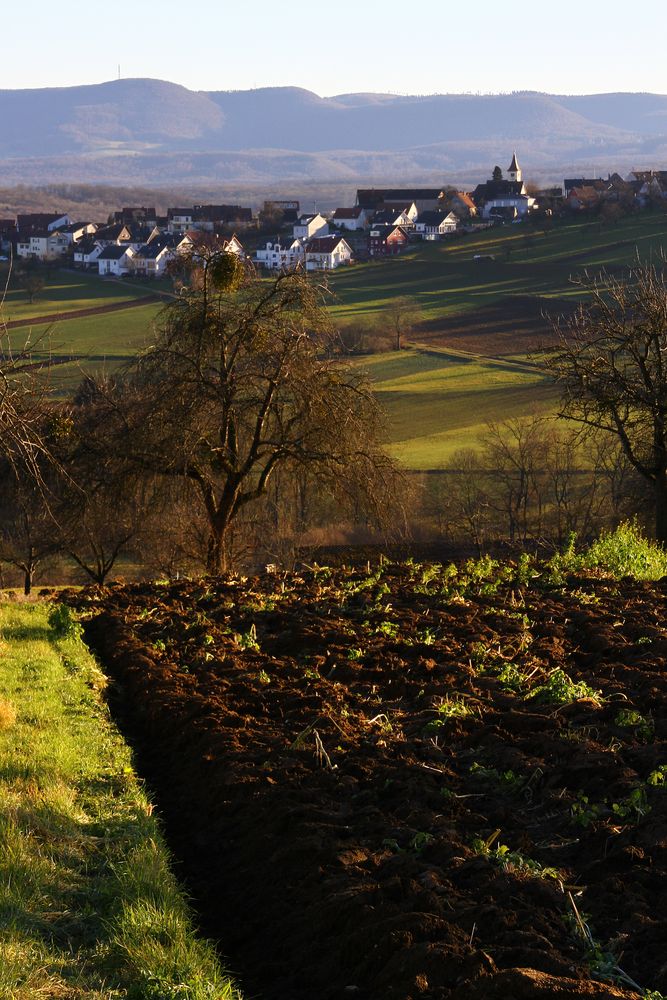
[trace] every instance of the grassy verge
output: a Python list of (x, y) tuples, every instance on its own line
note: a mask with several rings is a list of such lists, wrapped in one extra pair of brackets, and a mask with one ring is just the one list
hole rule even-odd
[(48, 623), (49, 606), (0, 605), (0, 976), (0, 997), (15, 1000), (35, 998), (166, 1000), (237, 1000), (239, 995), (219, 965), (211, 947), (194, 936), (188, 906), (170, 870), (158, 823), (134, 772), (129, 749), (111, 721), (100, 695), (105, 680), (77, 637), (58, 639)]

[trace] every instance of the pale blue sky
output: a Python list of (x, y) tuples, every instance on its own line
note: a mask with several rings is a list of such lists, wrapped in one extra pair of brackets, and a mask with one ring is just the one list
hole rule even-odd
[(4, 0), (2, 16), (3, 57), (0, 63), (0, 88), (59, 86), (100, 82), (117, 77), (119, 63), (123, 77), (157, 77), (202, 90), (244, 89), (258, 86), (297, 85), (324, 95), (360, 91), (412, 93), (538, 90), (556, 93), (596, 93), (615, 90), (667, 92), (666, 46), (667, 6), (663, 0), (580, 2), (569, 0), (508, 3), (501, 0), (475, 0), (467, 4), (452, 4), (446, 0), (249, 0), (114, 0), (105, 4), (90, 0)]

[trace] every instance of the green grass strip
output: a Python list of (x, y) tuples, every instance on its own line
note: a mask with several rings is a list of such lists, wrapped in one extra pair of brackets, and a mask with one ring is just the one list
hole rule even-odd
[(0, 999), (25, 1000), (37, 998), (159, 1000), (239, 1000), (240, 995), (220, 966), (211, 945), (195, 936), (187, 903), (169, 867), (168, 854), (150, 804), (133, 769), (130, 751), (112, 722), (101, 696), (106, 681), (78, 637), (58, 639), (48, 623), (49, 605), (0, 605)]

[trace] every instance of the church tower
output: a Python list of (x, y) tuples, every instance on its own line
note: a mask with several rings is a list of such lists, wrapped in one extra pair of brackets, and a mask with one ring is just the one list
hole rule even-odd
[(512, 161), (508, 170), (507, 175), (508, 180), (520, 183), (522, 182), (522, 172), (517, 160), (516, 153), (514, 150)]

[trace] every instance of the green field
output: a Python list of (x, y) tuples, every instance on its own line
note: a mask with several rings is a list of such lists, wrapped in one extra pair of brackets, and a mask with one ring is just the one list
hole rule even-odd
[[(630, 217), (608, 226), (594, 221), (557, 222), (550, 230), (531, 224), (508, 225), (453, 238), (439, 243), (417, 244), (398, 258), (355, 266), (332, 276), (333, 314), (343, 321), (379, 312), (398, 296), (411, 296), (426, 322), (481, 308), (515, 296), (566, 300), (581, 297), (581, 291), (570, 280), (588, 270), (595, 271), (606, 265), (613, 268), (630, 266), (639, 254), (642, 259), (656, 258), (667, 245), (667, 215), (650, 213)], [(475, 254), (493, 255), (493, 261), (474, 261)]]
[(51, 316), (58, 313), (117, 305), (144, 297), (152, 290), (143, 285), (118, 282), (101, 278), (93, 274), (52, 269), (45, 272), (40, 271), (40, 276), (45, 279), (45, 286), (30, 303), (27, 291), (20, 285), (20, 278), (15, 278), (12, 284), (18, 283), (18, 287), (5, 288), (7, 273), (6, 267), (0, 274), (0, 295), (4, 294), (0, 308), (0, 318), (2, 322), (9, 323), (39, 317)]
[[(330, 275), (332, 316), (341, 326), (371, 319), (381, 326), (393, 299), (407, 297), (416, 319), (405, 341), (410, 350), (365, 358), (358, 362), (368, 369), (388, 414), (392, 453), (407, 466), (419, 469), (441, 467), (457, 448), (472, 445), (488, 421), (535, 412), (555, 412), (556, 395), (535, 370), (515, 362), (527, 358), (550, 329), (548, 316), (557, 317), (586, 294), (572, 280), (605, 267), (619, 276), (638, 258), (656, 261), (667, 246), (667, 214), (647, 212), (604, 224), (593, 218), (501, 226), (435, 243), (416, 244), (398, 258), (355, 265)], [(83, 370), (102, 367), (111, 371), (129, 359), (148, 339), (161, 306), (157, 303), (53, 322), (52, 326), (21, 327), (10, 331), (14, 349), (32, 340), (36, 358), (51, 355), (58, 363), (51, 375), (53, 387), (61, 393), (79, 381)], [(127, 302), (168, 288), (161, 282), (146, 286), (110, 282), (94, 276), (53, 271), (53, 277), (31, 307), (23, 290), (10, 291), (4, 305), (4, 321)], [(476, 255), (493, 256), (493, 260), (473, 260)]]
[(443, 351), (436, 352), (411, 349), (378, 356), (356, 362), (366, 370), (373, 381), (379, 398), (388, 415), (391, 454), (403, 464), (415, 470), (441, 468), (458, 448), (475, 445), (478, 434), (483, 432), (488, 421), (529, 414), (556, 412), (556, 396), (552, 387), (537, 373), (518, 365), (463, 358)]

